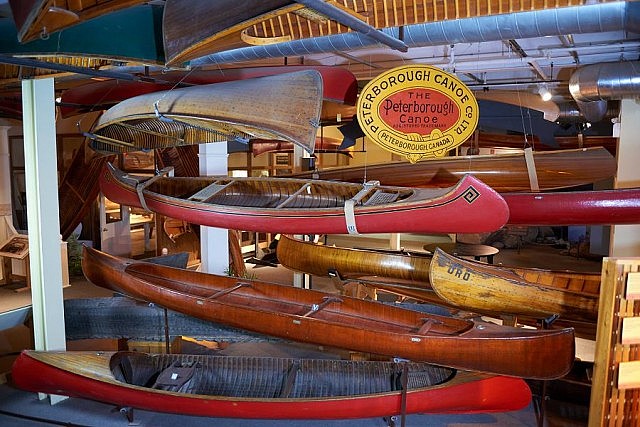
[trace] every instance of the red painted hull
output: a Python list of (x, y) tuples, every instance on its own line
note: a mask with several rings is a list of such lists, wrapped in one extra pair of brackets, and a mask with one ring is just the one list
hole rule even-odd
[(545, 193), (512, 193), (502, 194), (509, 207), (509, 224), (520, 225), (579, 225), (616, 224), (635, 224), (640, 223), (640, 188), (630, 188), (613, 190)]
[[(115, 384), (94, 379), (52, 366), (30, 357), (28, 352), (23, 352), (16, 361), (12, 369), (14, 381), (19, 388), (30, 391), (59, 394), (161, 412), (200, 416), (259, 419), (327, 419), (360, 418), (395, 415), (401, 413), (401, 396), (399, 392), (353, 397), (309, 399), (257, 399), (191, 395), (183, 393), (160, 392), (126, 384)], [(518, 410), (529, 404), (531, 393), (526, 383), (522, 379), (500, 376), (479, 376), (477, 380), (449, 386), (445, 385), (407, 392), (406, 413), (467, 413), (500, 412)]]
[(317, 71), (321, 74), (323, 82), (323, 100), (352, 105), (355, 104), (357, 93), (357, 80), (351, 72), (341, 67), (319, 66), (266, 66), (262, 67), (239, 68), (184, 72), (170, 72), (150, 77), (158, 79), (158, 83), (113, 80), (94, 82), (66, 90), (62, 95), (60, 111), (62, 117), (68, 117), (90, 111), (108, 108), (124, 100), (135, 96), (172, 89), (178, 84), (185, 85), (201, 85), (248, 79), (312, 69)]
[[(449, 189), (437, 197), (419, 197), (412, 200), (408, 198), (400, 202), (366, 206), (357, 205), (354, 209), (355, 224), (359, 233), (407, 232), (440, 233), (470, 233), (494, 231), (502, 227), (508, 219), (508, 209), (500, 195), (470, 175), (463, 178), (458, 185)], [(297, 234), (315, 233), (320, 234), (339, 234), (348, 232), (343, 205), (327, 208), (262, 208), (202, 203), (162, 194), (145, 189), (144, 195), (147, 206), (152, 211), (168, 217), (179, 219), (206, 226), (251, 231)], [(133, 184), (123, 181), (112, 167), (104, 169), (100, 177), (100, 188), (107, 198), (115, 202), (130, 206), (143, 207)], [(272, 178), (274, 187), (288, 179)], [(323, 182), (319, 185), (332, 185), (339, 186), (344, 184)], [(298, 180), (301, 184), (313, 181)], [(344, 196), (338, 194), (337, 199)], [(177, 178), (162, 178), (168, 180)]]

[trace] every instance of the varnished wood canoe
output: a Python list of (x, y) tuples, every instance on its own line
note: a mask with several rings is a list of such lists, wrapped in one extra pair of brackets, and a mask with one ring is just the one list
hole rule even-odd
[(448, 254), (437, 247), (434, 253), (430, 268), (430, 280), (433, 290), (444, 300), (456, 306), (473, 311), (520, 315), (542, 319), (558, 315), (563, 318), (593, 322), (597, 321), (600, 280), (600, 273), (577, 273), (549, 272), (544, 270), (526, 269), (512, 269), (470, 261)]
[[(28, 391), (61, 394), (100, 401), (116, 405), (162, 412), (201, 416), (240, 418), (319, 419), (363, 418), (401, 414), (403, 394), (405, 401), (404, 413), (458, 413), (491, 412), (518, 410), (526, 406), (531, 398), (530, 390), (522, 379), (465, 372), (422, 363), (304, 359), (210, 355), (152, 354), (132, 352), (43, 352), (24, 350), (13, 365), (12, 378), (17, 386)], [(406, 379), (406, 394), (402, 385)], [(172, 381), (171, 374), (178, 374)]]
[(179, 269), (112, 256), (84, 246), (82, 263), (85, 276), (93, 284), (199, 318), (295, 341), (311, 343), (388, 356), (396, 356), (455, 368), (505, 375), (534, 378), (557, 378), (566, 374), (574, 361), (574, 329), (544, 330), (514, 328), (483, 322), (427, 314), (369, 301), (288, 286)]
[[(289, 142), (284, 141), (262, 140), (255, 139), (251, 141), (251, 151), (254, 157), (266, 153), (277, 152), (279, 153), (294, 152), (294, 144)], [(337, 153), (351, 156), (350, 150), (338, 150), (343, 141), (337, 138), (323, 137), (316, 137), (314, 153)]]
[(492, 231), (501, 228), (509, 216), (506, 204), (496, 192), (471, 176), (464, 177), (456, 186), (446, 189), (415, 189), (362, 184), (281, 178), (247, 178), (213, 177), (186, 178), (157, 176), (151, 179), (126, 175), (109, 164), (103, 170), (100, 180), (101, 191), (111, 200), (124, 205), (141, 207), (163, 215), (201, 225), (251, 231), (290, 233), (316, 233), (435, 232), (439, 233)]
[[(434, 187), (451, 185), (463, 175), (469, 173), (481, 180), (498, 192), (513, 192), (532, 191), (524, 153), (513, 154), (456, 156), (425, 160), (412, 164), (408, 162), (392, 162), (362, 166), (341, 167), (294, 174), (293, 177), (316, 177), (320, 179), (354, 182), (362, 182), (364, 175), (369, 179), (377, 180), (386, 185), (391, 185), (415, 187)], [(615, 159), (605, 148), (594, 148), (570, 150), (538, 151), (533, 153), (539, 187), (542, 191), (579, 186), (604, 180), (614, 176), (617, 168)]]
[(209, 142), (217, 142), (238, 139), (247, 141), (254, 138), (286, 140), (299, 145), (309, 152), (313, 152), (322, 103), (322, 77), (318, 71), (308, 70), (298, 72), (206, 85), (202, 85), (146, 94), (127, 99), (112, 107), (103, 114), (94, 128), (92, 146), (96, 150), (112, 152), (123, 152)]
[[(169, 66), (220, 51), (249, 45), (259, 45), (345, 33), (352, 29), (291, 0), (263, 0), (259, 2), (248, 0), (165, 0), (163, 26), (166, 59)], [(342, 1), (330, 3), (376, 29), (437, 21), (454, 17), (458, 18), (484, 16), (502, 12), (497, 4), (468, 5), (465, 1), (459, 0), (433, 5), (417, 0), (404, 0), (393, 3), (374, 0), (363, 0), (356, 2)], [(513, 3), (508, 12), (527, 11), (539, 8), (543, 5), (525, 3)], [(558, 0), (556, 8), (575, 4), (567, 0)], [(364, 79), (371, 77), (370, 68), (361, 73)]]
[[(342, 281), (356, 281), (371, 287), (422, 301), (485, 314), (516, 314), (520, 316), (532, 316), (536, 319), (545, 319), (555, 314), (560, 314), (562, 323), (566, 320), (593, 323), (597, 317), (597, 300), (600, 290), (601, 275), (597, 272), (589, 273), (491, 265), (451, 256), (438, 249), (439, 257), (446, 266), (455, 265), (457, 269), (450, 274), (439, 266), (439, 282), (432, 286), (430, 276), (432, 256), (428, 253), (370, 249), (355, 249), (315, 244), (299, 240), (282, 234), (277, 247), (278, 261), (287, 268), (305, 273), (326, 277), (336, 273)], [(454, 291), (445, 286), (451, 281), (462, 281), (465, 275), (456, 276), (458, 264), (469, 270), (469, 277), (455, 288), (456, 296), (450, 295)], [(524, 303), (532, 294), (524, 294), (527, 290), (531, 293), (542, 292), (547, 297), (535, 298), (533, 303)], [(522, 296), (512, 298), (506, 295), (508, 285), (511, 293), (522, 292)], [(462, 297), (469, 301), (476, 297), (481, 302), (464, 304)], [(500, 301), (489, 301), (489, 296), (493, 296)], [(473, 272), (484, 273), (477, 278)], [(444, 272), (446, 281), (440, 279)], [(452, 282), (451, 288), (458, 283)], [(538, 303), (545, 308), (537, 307)], [(551, 306), (546, 300), (552, 301)]]
[(518, 225), (577, 225), (584, 224), (588, 225), (607, 224), (635, 224), (640, 223), (640, 188), (628, 188), (626, 189), (601, 190), (566, 192), (524, 193), (502, 194), (509, 207), (509, 224)]
[(59, 111), (63, 117), (67, 117), (88, 112), (107, 109), (124, 100), (136, 96), (173, 89), (179, 87), (202, 85), (249, 79), (274, 75), (310, 70), (318, 71), (321, 75), (322, 81), (323, 100), (341, 104), (355, 105), (357, 94), (357, 82), (354, 75), (348, 70), (343, 67), (303, 65), (290, 65), (288, 66), (270, 66), (205, 70), (175, 71), (168, 71), (161, 74), (151, 74), (148, 81), (124, 81), (115, 79), (99, 81), (95, 81), (68, 89), (62, 93)]

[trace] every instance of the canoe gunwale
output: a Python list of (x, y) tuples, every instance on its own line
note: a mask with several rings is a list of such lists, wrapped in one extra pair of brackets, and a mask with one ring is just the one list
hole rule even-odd
[[(344, 296), (339, 308), (341, 317), (335, 317), (331, 311), (320, 310), (312, 317), (285, 313), (281, 310), (251, 304), (244, 307), (230, 306), (223, 302), (234, 294), (227, 294), (222, 299), (206, 300), (192, 293), (186, 298), (180, 298), (180, 294), (159, 285), (151, 286), (124, 271), (133, 264), (142, 265), (147, 263), (128, 261), (85, 247), (83, 261), (85, 276), (94, 284), (200, 318), (287, 339), (390, 356), (400, 356), (411, 360), (428, 362), (460, 369), (471, 369), (490, 373), (541, 379), (566, 375), (573, 361), (575, 348), (573, 329), (543, 330), (530, 330), (506, 327), (489, 323), (431, 315)], [(253, 284), (251, 288), (242, 288), (241, 293), (254, 287), (267, 294), (271, 293), (281, 300), (281, 305), (306, 301), (309, 305), (321, 303), (324, 297), (336, 295), (251, 280), (247, 280)], [(180, 274), (183, 290), (189, 293), (194, 281), (211, 288), (209, 294), (228, 287), (225, 283), (237, 282), (232, 278), (149, 264), (144, 269), (164, 272), (166, 277), (171, 277), (173, 269)], [(445, 326), (466, 326), (461, 333), (454, 335), (440, 335), (433, 332), (441, 328), (439, 321)], [(436, 320), (431, 330), (419, 330), (429, 318)], [(437, 349), (454, 345), (458, 351), (444, 353)], [(398, 325), (391, 329), (382, 325), (389, 321)], [(354, 342), (342, 337), (359, 337)], [(553, 354), (547, 352), (549, 346), (554, 347)], [(381, 333), (386, 339), (379, 340)]]
[[(390, 186), (377, 186), (372, 198), (380, 198), (373, 204), (355, 205), (351, 214), (347, 209), (347, 200), (353, 201), (365, 184), (287, 178), (223, 178), (250, 183), (270, 183), (263, 188), (257, 187), (249, 193), (237, 192), (222, 193), (215, 197), (227, 203), (206, 203), (188, 199), (188, 192), (195, 193), (200, 187), (190, 187), (205, 182), (210, 183), (217, 178), (161, 178), (141, 191), (145, 203), (141, 203), (136, 187), (141, 183), (135, 179), (130, 179), (112, 166), (108, 166), (101, 175), (100, 182), (101, 190), (111, 200), (126, 205), (144, 207), (166, 216), (209, 226), (257, 231), (300, 234), (313, 233), (317, 234), (354, 232), (349, 227), (349, 217), (354, 222), (355, 233), (385, 232), (390, 230), (399, 231), (445, 232), (454, 231), (478, 232), (499, 229), (508, 219), (508, 208), (500, 195), (470, 175), (465, 175), (456, 185), (443, 189), (419, 189)], [(309, 184), (318, 190), (317, 194), (301, 194), (296, 204), (290, 203), (281, 208), (260, 206), (260, 198), (247, 199), (248, 194), (262, 194), (266, 192), (266, 197), (279, 194), (278, 204), (290, 196), (292, 191), (279, 193), (277, 186), (295, 183), (295, 190)], [(463, 211), (470, 214), (461, 216), (452, 216)], [(482, 210), (482, 217), (471, 215)], [(180, 187), (185, 182), (190, 186)], [(245, 197), (238, 201), (234, 197)]]
[[(331, 419), (342, 418), (362, 418), (376, 415), (387, 416), (399, 412), (399, 391), (350, 397), (318, 398), (257, 398), (196, 395), (157, 390), (151, 391), (147, 388), (117, 382), (114, 377), (97, 379), (90, 374), (83, 375), (51, 362), (50, 357), (60, 353), (67, 357), (88, 352), (37, 352), (25, 349), (14, 364), (14, 368), (17, 385), (27, 390), (63, 394), (124, 406), (132, 406), (137, 408), (190, 415), (248, 418)], [(407, 391), (407, 409), (410, 413), (431, 412), (471, 413), (516, 410), (526, 406), (531, 398), (531, 393), (524, 380), (508, 377), (493, 376), (463, 371), (453, 372), (453, 378), (437, 385)], [(114, 353), (102, 352), (102, 370), (109, 372), (108, 365)], [(482, 390), (493, 389), (492, 385), (501, 391), (493, 392), (484, 399)], [(513, 394), (505, 399), (505, 390), (511, 390)], [(471, 395), (460, 404), (460, 393), (464, 396)], [(446, 399), (447, 403), (442, 408), (439, 399)], [(231, 356), (209, 356), (214, 357), (235, 357)]]

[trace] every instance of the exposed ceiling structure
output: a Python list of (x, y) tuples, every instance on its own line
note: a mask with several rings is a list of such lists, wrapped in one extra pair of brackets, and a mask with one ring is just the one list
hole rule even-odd
[[(147, 2), (131, 0), (0, 0), (0, 31), (10, 40), (0, 50), (0, 90), (15, 101), (20, 79), (55, 73), (59, 89), (78, 84), (91, 76), (76, 74), (74, 69), (47, 70), (36, 63), (7, 63), (13, 58), (53, 61), (73, 67), (133, 75), (160, 75), (166, 66), (187, 69), (214, 69), (263, 65), (318, 64), (344, 67), (354, 73), (362, 85), (380, 72), (403, 64), (419, 63), (437, 66), (454, 73), (483, 99), (514, 104), (544, 111), (547, 119), (599, 121), (615, 115), (616, 100), (637, 97), (640, 90), (640, 3), (557, 0), (552, 3), (545, 0), (514, 1), (488, 0), (341, 0), (325, 2), (320, 0), (291, 1), (285, 0), (172, 0)], [(179, 50), (167, 54), (168, 34), (180, 37), (167, 29), (168, 11), (183, 3), (193, 4), (194, 16), (192, 22), (184, 22), (185, 32), (210, 27), (208, 14), (197, 13), (200, 8), (224, 5), (249, 8), (251, 4), (273, 4), (274, 11), (234, 24), (228, 34), (203, 34), (201, 38), (178, 43)], [(539, 96), (546, 89), (553, 95), (548, 104), (541, 104)], [(117, 28), (109, 37), (109, 25)], [(229, 22), (240, 18), (226, 16)], [(132, 34), (146, 33), (134, 38)]]

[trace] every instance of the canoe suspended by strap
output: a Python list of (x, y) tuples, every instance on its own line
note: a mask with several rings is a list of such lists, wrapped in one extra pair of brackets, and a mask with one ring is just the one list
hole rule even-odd
[(472, 176), (466, 176), (456, 185), (450, 188), (428, 189), (383, 186), (373, 182), (362, 184), (302, 179), (262, 177), (256, 178), (214, 177), (138, 177), (126, 174), (109, 164), (103, 171), (100, 180), (101, 191), (112, 201), (129, 206), (137, 206), (172, 218), (181, 219), (197, 224), (239, 230), (298, 234), (404, 232), (464, 233), (494, 231), (502, 227), (508, 218), (508, 209), (500, 195)]
[(253, 138), (289, 141), (298, 145), (308, 152), (313, 152), (322, 105), (323, 87), (322, 77), (318, 71), (307, 70), (297, 72), (214, 84), (188, 87), (146, 94), (127, 99), (112, 107), (101, 116), (92, 133), (85, 134), (92, 140), (90, 146), (96, 150), (113, 153), (161, 148), (191, 144), (237, 140), (246, 143)]

